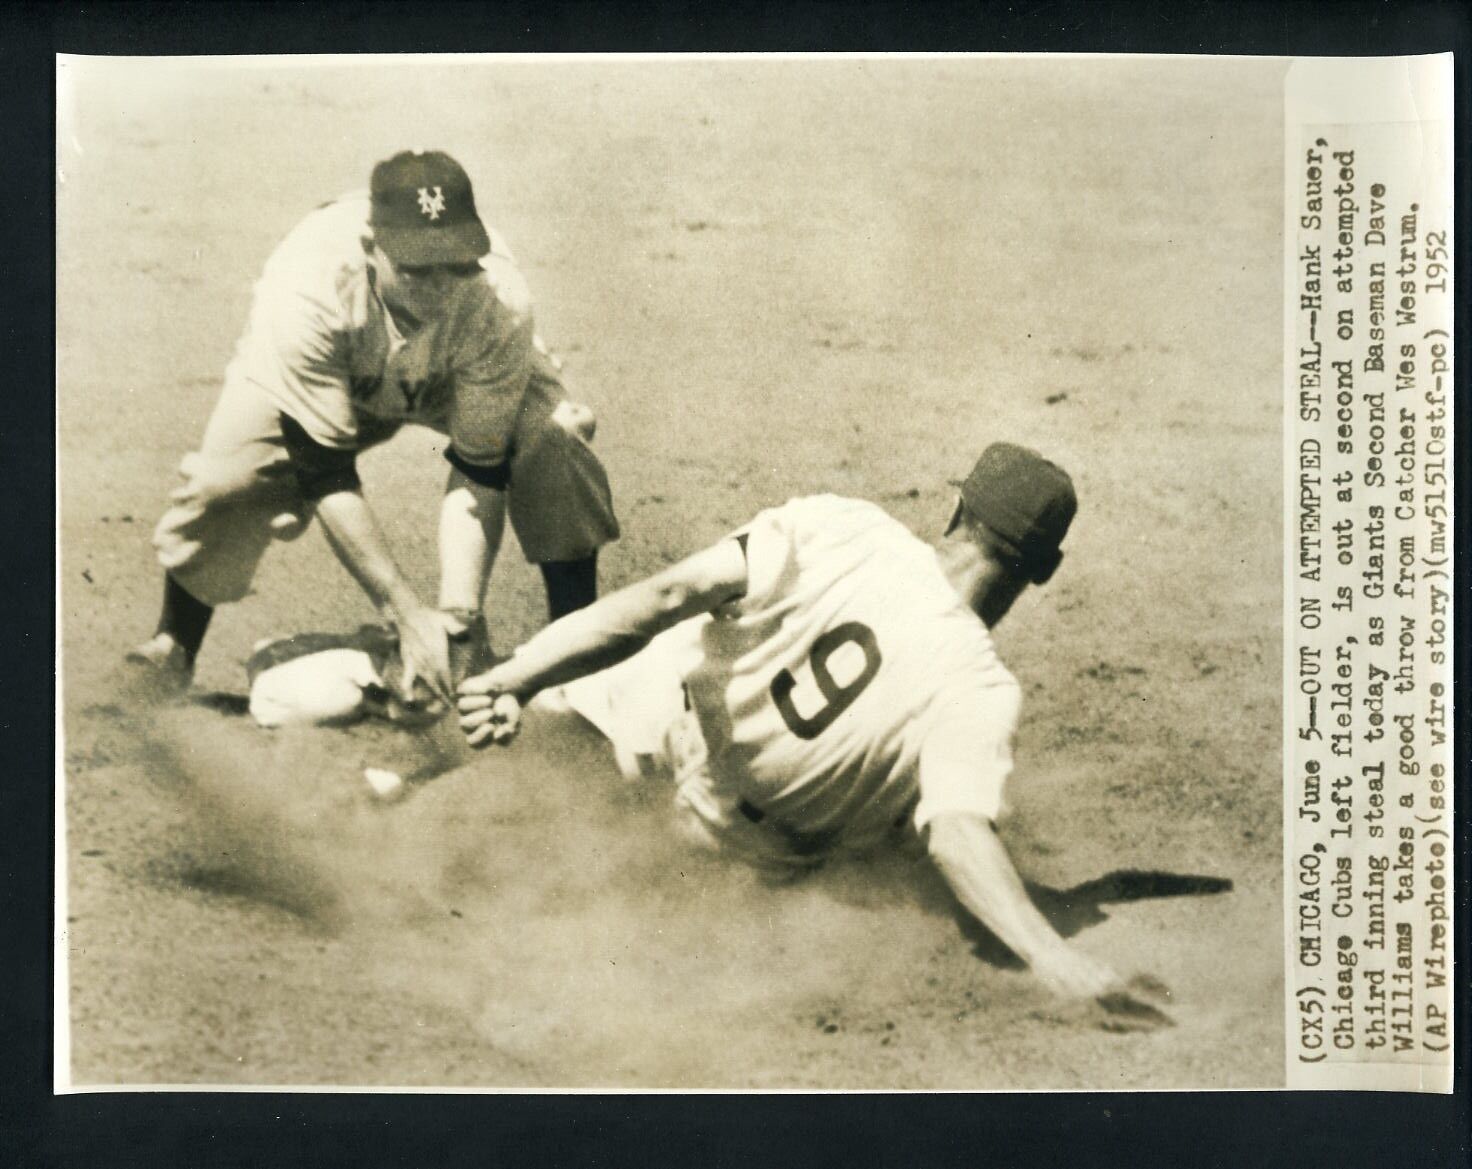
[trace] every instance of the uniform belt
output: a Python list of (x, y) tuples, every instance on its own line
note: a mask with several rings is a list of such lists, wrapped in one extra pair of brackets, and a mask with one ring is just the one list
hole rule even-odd
[(746, 819), (754, 825), (765, 825), (764, 831), (771, 831), (784, 840), (788, 849), (794, 856), (815, 861), (830, 850), (838, 838), (838, 832), (801, 833), (788, 828), (779, 822), (771, 820), (765, 811), (743, 798), (736, 803), (736, 810)]
[[(750, 822), (754, 824), (761, 824), (766, 818), (766, 813), (744, 798), (737, 803), (737, 811)], [(907, 808), (894, 822), (894, 828), (901, 828), (909, 821), (910, 813)]]

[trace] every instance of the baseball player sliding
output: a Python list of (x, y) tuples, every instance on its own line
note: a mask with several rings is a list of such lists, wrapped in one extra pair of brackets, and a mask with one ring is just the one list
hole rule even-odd
[(677, 820), (692, 840), (766, 865), (800, 869), (836, 852), (868, 849), (898, 830), (914, 829), (959, 900), (1060, 996), (1098, 1004), (1118, 1026), (1155, 1027), (1170, 1021), (1147, 997), (1163, 992), (1151, 979), (1124, 982), (1106, 966), (1068, 944), (1033, 906), (993, 826), (1001, 811), (1020, 699), (1019, 685), (998, 659), (989, 634), (1028, 583), (1046, 583), (1061, 560), (1060, 544), (1077, 509), (1070, 476), (1033, 452), (1000, 442), (986, 449), (965, 481), (945, 535), (931, 547), (873, 504), (829, 496), (798, 499), (762, 513), (730, 537), (543, 629), (506, 660), (459, 686), (460, 722), (472, 746), (509, 742), (518, 730), (523, 705), (542, 691), (543, 704), (579, 712), (607, 736), (626, 774), (668, 773), (674, 780)]
[[(215, 606), (243, 598), (270, 542), (299, 535), (315, 514), (335, 552), (394, 630), (408, 671), (449, 696), (448, 641), (478, 614), (508, 513), (527, 558), (540, 566), (554, 620), (595, 599), (597, 549), (618, 535), (606, 474), (590, 447), (592, 415), (567, 401), (556, 365), (535, 335), (527, 287), (502, 240), (481, 224), (469, 178), (457, 162), (441, 152), (402, 152), (374, 167), (369, 189), (313, 210), (275, 249), (256, 285), (250, 316), (200, 447), (180, 465), (184, 479), (153, 537), (167, 577), (157, 634), (128, 657), (173, 689), (187, 686)], [(440, 586), (437, 607), (422, 601), (398, 567), (361, 490), (355, 457), (412, 421), (444, 434), (448, 477), (439, 515)]]

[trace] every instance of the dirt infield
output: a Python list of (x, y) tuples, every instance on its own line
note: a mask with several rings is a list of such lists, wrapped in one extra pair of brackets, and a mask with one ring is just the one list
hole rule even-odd
[[(1282, 1082), (1280, 849), (1280, 80), (1274, 61), (933, 61), (553, 62), (291, 68), (63, 64), (58, 143), (58, 399), (71, 1051), (75, 1083), (812, 1088), (1077, 1088), (1270, 1086)], [(661, 794), (624, 786), (591, 737), (534, 722), (516, 750), (474, 757), (391, 809), (365, 802), (361, 765), (415, 766), (424, 743), (367, 731), (270, 736), (227, 710), (194, 705), (150, 715), (121, 680), (120, 653), (151, 630), (160, 586), (148, 532), (211, 407), (261, 261), (306, 209), (364, 182), (371, 162), (409, 144), (450, 149), (475, 177), (482, 214), (512, 241), (576, 395), (593, 405), (626, 536), (603, 557), (605, 588), (642, 576), (786, 497), (825, 490), (873, 499), (925, 536), (944, 521), (951, 477), (995, 437), (1035, 445), (1073, 472), (1082, 504), (1059, 576), (1023, 598), (997, 638), (1026, 695), (1004, 836), (1043, 907), (1091, 953), (1169, 984), (1176, 1027), (1153, 1035), (1111, 1035), (1069, 1017), (958, 918), (926, 863), (900, 855), (784, 888), (681, 852), (664, 830)], [(355, 626), (369, 607), (314, 533), (271, 554), (250, 598), (218, 616), (200, 663), (199, 690), (240, 695), (249, 645), (264, 635)], [(433, 515), (443, 469), (417, 431), (364, 458), (366, 489), (416, 583), (435, 579)], [(539, 625), (542, 589), (508, 535), (489, 603), (495, 641), (509, 648)]]

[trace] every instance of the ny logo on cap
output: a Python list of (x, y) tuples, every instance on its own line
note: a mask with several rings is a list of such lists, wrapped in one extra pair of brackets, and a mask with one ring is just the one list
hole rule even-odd
[(445, 209), (445, 201), (441, 186), (436, 185), (432, 188), (418, 187), (418, 203), (420, 211), (431, 221), (435, 221)]

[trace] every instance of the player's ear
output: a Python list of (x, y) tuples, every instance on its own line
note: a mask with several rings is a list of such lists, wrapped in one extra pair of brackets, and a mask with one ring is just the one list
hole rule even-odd
[(964, 513), (964, 507), (962, 498), (958, 495), (949, 521), (943, 534), (947, 537), (954, 533), (963, 521)]

